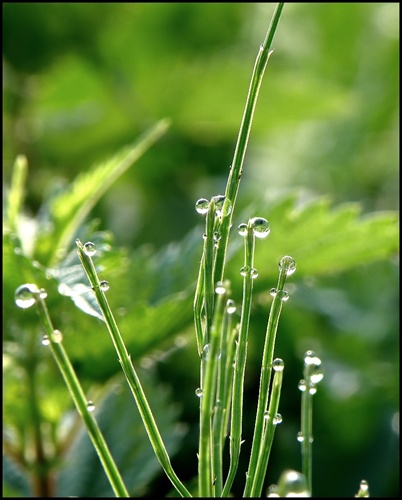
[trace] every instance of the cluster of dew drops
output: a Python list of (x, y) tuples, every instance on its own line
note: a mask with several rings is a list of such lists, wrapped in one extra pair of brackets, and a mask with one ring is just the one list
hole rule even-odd
[[(312, 396), (317, 393), (317, 384), (322, 380), (324, 376), (324, 372), (321, 360), (314, 351), (310, 350), (305, 352), (304, 363), (304, 378), (299, 381), (298, 388), (302, 393), (308, 391), (308, 394)], [(305, 437), (301, 431), (297, 435), (298, 442), (303, 442)], [(311, 443), (313, 438), (309, 437)]]

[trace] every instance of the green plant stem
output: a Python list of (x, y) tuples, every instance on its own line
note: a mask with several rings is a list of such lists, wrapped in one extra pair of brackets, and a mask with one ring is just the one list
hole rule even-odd
[(272, 390), (268, 412), (267, 419), (264, 415), (265, 423), (265, 427), (263, 431), (263, 436), (261, 441), (261, 445), (259, 449), (259, 454), (254, 475), (254, 480), (249, 497), (260, 497), (264, 482), (274, 435), (276, 427), (276, 417), (278, 413), (279, 404), (283, 375), (283, 371), (275, 371), (274, 374), (272, 386)]
[(258, 402), (252, 446), (248, 471), (246, 475), (246, 483), (244, 493), (244, 497), (250, 496), (255, 487), (253, 484), (258, 478), (256, 473), (258, 460), (262, 444), (262, 438), (264, 426), (264, 415), (267, 407), (269, 395), (269, 387), (272, 371), (272, 364), (278, 325), (283, 303), (282, 294), (287, 275), (285, 271), (280, 269), (277, 287), (277, 292), (273, 299), (269, 316), (266, 333), (261, 370)]
[(28, 399), (28, 406), (30, 414), (30, 419), (32, 426), (34, 446), (33, 447), (35, 455), (33, 471), (33, 492), (36, 497), (47, 497), (52, 496), (51, 482), (49, 475), (50, 464), (46, 456), (42, 428), (42, 417), (40, 409), (37, 381), (38, 368), (37, 339), (37, 335), (31, 335), (28, 345), (28, 351), (23, 365), (25, 370)]
[(40, 316), (50, 341), (50, 345), (53, 355), (65, 381), (76, 407), (88, 431), (90, 437), (114, 492), (117, 497), (130, 497), (119, 472), (108, 447), (98, 426), (93, 416), (88, 409), (88, 402), (65, 350), (61, 343), (58, 343), (52, 340), (54, 329), (45, 303), (43, 299), (38, 296), (38, 308)]
[(204, 252), (203, 252), (199, 268), (199, 271), (193, 305), (195, 327), (197, 346), (198, 353), (201, 358), (202, 354), (202, 351), (205, 344), (204, 339), (204, 335), (202, 323), (201, 314), (203, 304), (204, 292)]
[(232, 314), (226, 310), (223, 321), (220, 349), (221, 352), (219, 362), (217, 380), (217, 386), (216, 405), (213, 422), (213, 437), (214, 441), (213, 448), (214, 460), (213, 458), (215, 483), (215, 493), (217, 497), (221, 496), (223, 488), (222, 462), (224, 442), (226, 435), (227, 417), (227, 412), (230, 410), (229, 405), (231, 390), (231, 385), (230, 368), (233, 363), (234, 354), (234, 350), (231, 344), (231, 332)]
[(251, 271), (254, 267), (254, 255), (255, 239), (252, 227), (249, 221), (245, 238), (245, 248), (244, 269), (246, 270), (243, 274), (243, 288), (242, 307), (239, 336), (237, 346), (235, 358), (233, 382), (231, 422), (230, 447), (230, 464), (227, 479), (221, 496), (228, 496), (238, 467), (240, 453), (241, 441), (243, 406), (244, 378), (247, 353), (248, 335), (253, 283), (253, 279)]
[(104, 293), (100, 288), (100, 283), (92, 259), (84, 252), (84, 247), (80, 241), (76, 240), (79, 257), (96, 297), (97, 301), (104, 316), (105, 322), (118, 356), (123, 371), (135, 400), (152, 446), (159, 461), (166, 474), (179, 494), (184, 497), (191, 497), (190, 493), (179, 479), (171, 466), (170, 459), (156, 423), (137, 374), (132, 363), (131, 358), (126, 349), (123, 339)]
[(214, 308), (214, 289), (216, 282), (214, 282), (214, 259), (215, 255), (214, 248), (214, 238), (215, 208), (215, 203), (213, 199), (210, 201), (206, 219), (206, 231), (204, 243), (204, 297), (205, 319), (205, 330), (204, 347), (209, 341), (209, 337), (212, 324)]
[(303, 439), (301, 443), (302, 457), (302, 472), (306, 478), (306, 482), (309, 493), (312, 494), (312, 444), (313, 440), (312, 425), (313, 394), (311, 394), (311, 378), (307, 372), (308, 368), (305, 364), (305, 371), (304, 375), (305, 385), (305, 389), (302, 393), (301, 414), (301, 435)]
[(210, 334), (210, 339), (208, 353), (204, 353), (204, 358), (202, 362), (205, 366), (204, 382), (202, 387), (203, 393), (201, 397), (200, 431), (199, 446), (199, 493), (200, 497), (208, 497), (215, 496), (215, 490), (214, 486), (216, 477), (214, 477), (215, 467), (213, 461), (214, 456), (213, 449), (214, 444), (212, 420), (216, 405), (216, 391), (218, 367), (220, 362), (219, 355), (219, 347), (222, 331), (224, 305), (226, 294), (219, 294), (213, 324)]
[(274, 13), (264, 41), (259, 50), (256, 59), (252, 75), (245, 107), (232, 162), (227, 183), (225, 194), (225, 202), (222, 210), (221, 233), (221, 238), (216, 260), (215, 277), (215, 281), (223, 281), (224, 277), (224, 267), (225, 263), (230, 229), (242, 172), (244, 159), (250, 133), (254, 113), (260, 88), (269, 57), (272, 53), (271, 46), (276, 29), (280, 18), (284, 3), (278, 3)]

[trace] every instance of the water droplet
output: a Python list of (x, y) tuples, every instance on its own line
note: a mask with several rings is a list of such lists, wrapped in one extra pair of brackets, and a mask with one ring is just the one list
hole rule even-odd
[[(202, 353), (202, 357), (204, 361), (208, 361), (210, 358), (210, 344), (206, 344), (203, 349)], [(220, 349), (218, 350), (217, 359), (220, 359), (222, 354)]]
[(201, 397), (203, 396), (203, 390), (201, 388), (197, 388), (195, 392), (196, 396), (200, 398)]
[(100, 290), (102, 290), (104, 292), (108, 291), (110, 286), (109, 285), (108, 281), (104, 280), (102, 281), (101, 281), (99, 286)]
[(200, 198), (197, 202), (196, 201), (195, 208), (198, 213), (203, 215), (207, 213), (208, 212), (209, 202), (208, 200), (204, 198)]
[(221, 239), (221, 235), (220, 232), (216, 231), (215, 230), (213, 237), (213, 238), (216, 243)]
[(92, 242), (86, 242), (83, 247), (84, 251), (84, 252), (87, 256), (91, 256), (95, 255), (96, 251), (96, 245)]
[(248, 266), (244, 266), (240, 269), (240, 273), (244, 278), (250, 271), (250, 267)]
[(238, 227), (238, 234), (243, 237), (247, 236), (248, 231), (248, 227), (247, 224), (243, 223), (240, 223)]
[(366, 498), (370, 496), (369, 493), (369, 486), (367, 481), (366, 480), (362, 480), (360, 483), (359, 487), (359, 491), (357, 495), (354, 496), (357, 497)]
[(225, 196), (223, 195), (218, 195), (213, 197), (212, 196), (212, 200), (215, 202), (215, 206), (216, 214), (219, 216), (223, 215), (222, 214), (222, 210), (225, 199)]
[(276, 296), (278, 292), (279, 291), (275, 288), (271, 288), (270, 290), (270, 294), (272, 297), (276, 297)]
[(308, 490), (305, 476), (301, 473), (293, 470), (287, 470), (281, 474), (280, 478), (278, 482), (278, 492), (281, 497), (310, 497), (311, 495)]
[(289, 295), (287, 291), (283, 290), (280, 290), (278, 293), (278, 295), (281, 301), (285, 302), (289, 299)]
[(281, 415), (282, 414), (277, 413), (273, 420), (273, 424), (276, 425), (280, 424), (281, 423), (283, 419)]
[(89, 400), (87, 403), (87, 409), (89, 412), (93, 412), (95, 410), (95, 406), (93, 402)]
[(48, 336), (46, 334), (44, 335), (43, 335), (41, 343), (42, 343), (42, 345), (46, 346), (50, 344), (50, 340)]
[(264, 419), (267, 420), (269, 419), (269, 411), (267, 410), (265, 410), (264, 415)]
[(298, 389), (303, 392), (306, 390), (306, 383), (304, 379), (300, 380), (298, 385)]
[(256, 279), (258, 276), (258, 272), (255, 268), (251, 268), (250, 270), (250, 274), (252, 278), (252, 279)]
[(254, 236), (258, 238), (262, 239), (268, 236), (270, 232), (270, 225), (268, 221), (264, 218), (258, 217), (256, 217), (252, 219), (251, 218), (250, 222)]
[(305, 376), (307, 375), (312, 383), (315, 384), (319, 383), (323, 379), (324, 375), (324, 371), (322, 365), (321, 359), (316, 355), (314, 351), (309, 350), (305, 354), (304, 362), (305, 364)]
[(284, 361), (280, 358), (275, 358), (273, 362), (273, 367), (274, 371), (283, 371), (284, 367)]
[(222, 295), (226, 293), (226, 289), (225, 284), (224, 282), (217, 282), (216, 284), (215, 291), (218, 295)]
[(362, 480), (360, 483), (360, 489), (366, 491), (368, 490), (369, 486), (367, 481), (366, 480)]
[(202, 357), (206, 362), (209, 358), (210, 348), (210, 344), (206, 344), (203, 349), (202, 352)]
[(15, 302), (17, 306), (21, 308), (26, 309), (34, 305), (40, 292), (38, 288), (35, 284), (25, 284), (18, 287), (15, 292)]
[(279, 268), (280, 270), (285, 272), (287, 276), (289, 276), (293, 274), (296, 270), (296, 263), (294, 259), (292, 257), (288, 256), (283, 256), (279, 263)]
[(311, 384), (309, 388), (309, 392), (312, 396), (313, 395), (317, 392), (317, 389), (315, 385), (313, 384)]
[(226, 309), (228, 314), (233, 314), (236, 310), (236, 306), (234, 300), (230, 299), (228, 299), (227, 304), (227, 309)]
[(62, 331), (55, 329), (52, 334), (52, 341), (56, 343), (61, 343), (63, 339)]
[(280, 496), (277, 491), (277, 487), (278, 488), (276, 484), (273, 484), (269, 486), (268, 491), (268, 497), (280, 497)]
[(304, 437), (301, 431), (299, 431), (297, 435), (297, 439), (299, 442), (303, 442), (304, 441)]

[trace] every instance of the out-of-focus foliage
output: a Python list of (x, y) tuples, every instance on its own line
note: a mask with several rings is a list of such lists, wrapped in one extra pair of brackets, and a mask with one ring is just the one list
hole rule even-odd
[[(172, 431), (173, 462), (180, 477), (190, 481), (197, 472), (198, 404), (193, 392), (199, 383), (191, 304), (201, 250), (202, 221), (194, 209), (195, 199), (223, 193), (236, 140), (254, 59), (267, 29), (273, 9), (273, 4), (103, 3), (7, 3), (3, 5), (3, 151), (4, 179), (8, 185), (16, 155), (26, 154), (29, 166), (24, 209), (31, 217), (19, 220), (21, 234), (27, 241), (22, 253), (12, 232), (3, 236), (4, 278), (4, 414), (6, 455), (11, 461), (5, 461), (6, 494), (30, 495), (26, 480), (10, 452), (17, 443), (30, 456), (34, 410), (31, 406), (27, 359), (39, 368), (34, 378), (41, 395), (39, 409), (43, 419), (43, 434), (50, 456), (62, 440), (60, 421), (72, 406), (52, 360), (40, 345), (41, 329), (34, 311), (15, 308), (13, 294), (19, 283), (32, 281), (47, 288), (49, 310), (87, 390), (96, 390), (120, 369), (103, 323), (76, 308), (70, 298), (57, 294), (61, 283), (72, 290), (86, 278), (73, 273), (75, 261), (56, 253), (49, 273), (51, 241), (63, 242), (72, 251), (75, 237), (95, 239), (102, 251), (97, 263), (111, 286), (108, 296), (134, 361), (157, 368), (154, 375), (173, 389), (160, 403), (159, 414), (176, 419), (173, 401), (182, 409), (179, 419), (189, 425), (184, 447), (178, 447), (181, 435)], [(327, 370), (314, 402), (313, 494), (319, 496), (352, 496), (363, 478), (369, 481), (371, 496), (396, 496), (399, 482), (398, 451), (398, 294), (397, 237), (399, 112), (399, 5), (392, 3), (285, 4), (257, 107), (233, 225), (257, 215), (271, 220), (271, 235), (257, 245), (255, 263), (259, 273), (252, 316), (246, 385), (243, 460), (244, 472), (254, 419), (263, 341), (270, 301), (269, 289), (276, 284), (277, 260), (286, 253), (295, 257), (299, 268), (288, 284), (291, 298), (283, 309), (275, 354), (285, 360), (284, 390), (281, 400), (282, 423), (276, 434), (267, 485), (277, 481), (284, 468), (300, 469), (300, 447), (295, 438), (300, 426), (300, 394), (297, 388), (304, 350), (315, 349)], [(73, 191), (73, 181), (90, 173), (91, 166), (101, 164), (163, 118), (171, 120), (170, 130), (105, 192), (100, 190), (88, 222), (72, 234), (66, 224), (79, 214), (73, 208), (83, 190)], [(234, 299), (240, 301), (241, 246), (234, 228), (227, 274), (231, 279)], [(169, 492), (170, 484), (153, 464), (144, 468), (147, 494)], [(24, 254), (38, 230), (37, 263)], [(145, 440), (127, 462), (120, 455), (122, 467), (134, 463), (149, 444)], [(101, 493), (89, 484), (79, 492), (84, 496)], [(158, 398), (156, 381), (147, 388), (150, 398)], [(244, 474), (240, 473), (234, 494), (242, 493)], [(124, 426), (125, 408), (117, 420), (114, 429)], [(65, 213), (57, 209), (57, 201), (65, 199)], [(92, 199), (81, 200), (90, 209)]]

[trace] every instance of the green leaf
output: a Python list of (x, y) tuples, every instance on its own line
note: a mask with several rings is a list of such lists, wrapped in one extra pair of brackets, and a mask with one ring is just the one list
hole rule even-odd
[[(125, 381), (120, 377), (114, 380), (101, 404), (96, 403), (95, 416), (131, 496), (141, 496), (146, 492), (145, 488), (152, 478), (162, 470), (156, 458), (145, 431), (133, 398)], [(64, 497), (70, 496), (87, 497), (114, 497), (113, 492), (103, 471), (97, 455), (84, 429), (79, 435), (65, 457), (65, 461), (57, 479), (57, 496)], [(184, 427), (178, 425), (178, 408), (171, 403), (169, 391), (165, 387), (158, 385), (152, 373), (141, 370), (140, 377), (146, 394), (165, 443), (171, 457), (175, 454), (184, 436)]]
[(127, 170), (167, 129), (168, 124), (167, 120), (161, 120), (139, 139), (133, 144), (125, 147), (111, 158), (105, 162), (95, 166), (87, 172), (82, 173), (76, 178), (67, 191), (55, 195), (49, 205), (50, 227), (38, 235), (35, 256), (39, 261), (51, 265), (56, 264), (65, 254), (78, 228), (94, 206), (115, 180)]
[[(318, 197), (303, 204), (298, 203), (296, 193), (292, 193), (270, 205), (266, 202), (260, 202), (247, 210), (247, 214), (243, 213), (242, 222), (253, 216), (262, 216), (269, 220), (271, 229), (268, 239), (256, 243), (255, 263), (259, 276), (255, 284), (256, 290), (274, 285), (272, 281), (277, 276), (279, 259), (285, 255), (290, 255), (296, 260), (297, 270), (293, 279), (299, 279), (308, 276), (316, 276), (334, 274), (366, 264), (391, 258), (399, 250), (399, 236), (398, 213), (390, 211), (378, 212), (361, 215), (361, 205), (357, 203), (345, 203), (333, 208), (327, 196)], [(237, 271), (242, 265), (243, 254), (235, 250), (242, 245), (241, 238), (236, 239), (234, 234), (232, 250), (235, 254), (230, 266), (231, 279), (240, 284)]]

